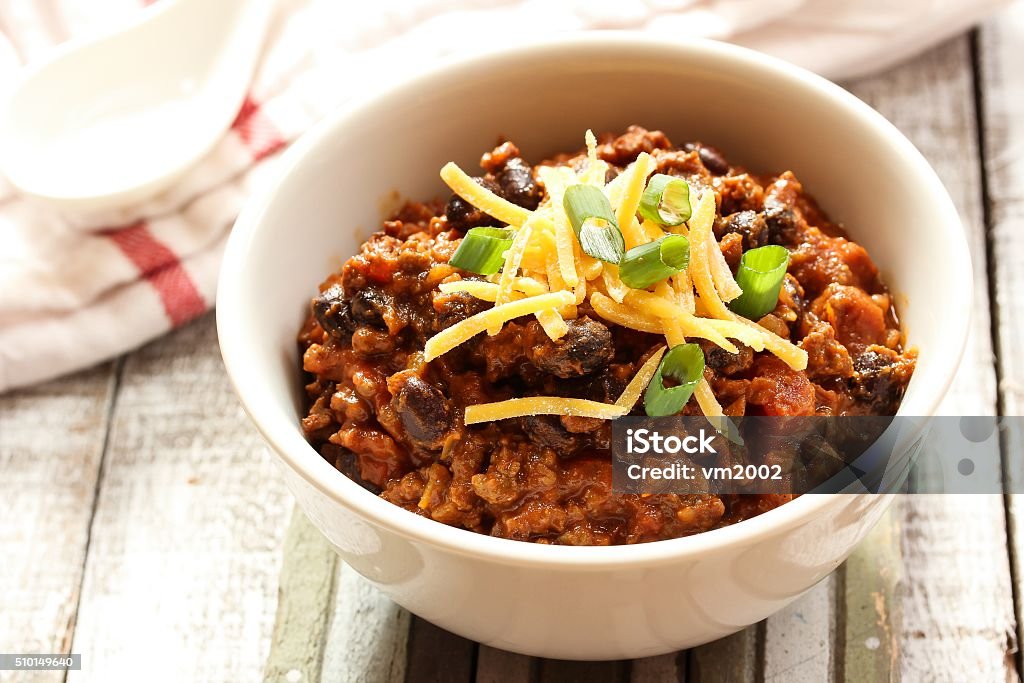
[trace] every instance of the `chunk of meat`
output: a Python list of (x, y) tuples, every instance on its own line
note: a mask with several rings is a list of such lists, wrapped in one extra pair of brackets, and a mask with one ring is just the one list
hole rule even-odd
[(571, 433), (582, 434), (595, 432), (601, 428), (608, 421), (597, 418), (567, 415), (560, 415), (559, 420), (564, 428)]
[(633, 125), (627, 128), (624, 134), (598, 147), (598, 156), (603, 160), (617, 166), (625, 166), (634, 161), (641, 152), (651, 153), (656, 149), (667, 149), (671, 147), (671, 143), (662, 131), (650, 131), (640, 126)]
[(527, 326), (527, 357), (537, 367), (543, 371), (561, 378), (569, 378), (589, 374), (609, 363), (614, 357), (614, 349), (611, 332), (605, 325), (585, 316), (568, 322), (568, 332), (558, 340), (553, 340), (548, 337), (539, 324), (534, 321)]
[(449, 402), (442, 391), (409, 371), (405, 371), (388, 379), (389, 389), (393, 393), (392, 407), (399, 416), (406, 435), (413, 444), (425, 450), (439, 450), (454, 425), (453, 412)]
[(521, 157), (521, 152), (517, 145), (511, 141), (504, 141), (492, 150), (483, 154), (480, 163), (481, 168), (490, 174), (494, 175), (501, 171), (511, 159)]
[(361, 326), (356, 328), (351, 337), (352, 350), (358, 355), (365, 357), (383, 354), (391, 353), (395, 350), (396, 338), (389, 335), (386, 331), (367, 326)]
[(800, 282), (810, 297), (817, 297), (831, 284), (849, 285), (867, 289), (872, 287), (876, 281), (878, 273), (877, 268), (862, 247), (841, 237), (828, 237), (816, 228), (810, 227), (805, 230), (804, 239), (795, 250), (791, 252), (790, 271)]
[(754, 368), (755, 377), (751, 381), (748, 389), (747, 404), (759, 406), (764, 415), (779, 416), (814, 415), (816, 407), (814, 387), (805, 374), (793, 370), (782, 361), (773, 356), (762, 356), (756, 362)]
[(749, 210), (758, 210), (763, 206), (764, 200), (763, 188), (752, 175), (744, 174), (723, 176), (714, 178), (714, 188), (718, 194), (720, 210), (723, 215), (728, 215)]
[(741, 236), (735, 233), (731, 233), (724, 236), (719, 243), (719, 247), (728, 266), (735, 275), (741, 261), (744, 248)]
[(389, 479), (398, 476), (409, 464), (406, 452), (391, 436), (378, 429), (360, 426), (352, 426), (338, 431), (329, 438), (330, 442), (353, 452), (357, 456), (360, 478), (382, 489)]
[(887, 335), (885, 312), (865, 291), (857, 287), (832, 284), (811, 304), (810, 310), (814, 315), (834, 328), (838, 341), (851, 350), (859, 350), (865, 346), (873, 344), (883, 344)]
[(689, 182), (691, 186), (701, 188), (710, 186), (713, 180), (712, 175), (703, 164), (700, 159), (699, 154), (693, 151), (667, 150), (655, 150), (652, 156), (656, 163), (656, 169), (658, 173), (684, 178)]
[(846, 347), (837, 340), (835, 329), (812, 314), (806, 317), (804, 323), (805, 335), (798, 345), (808, 353), (807, 373), (812, 379), (833, 378), (847, 378), (853, 375), (853, 365), (850, 354)]
[(485, 377), (489, 383), (519, 374), (523, 365), (529, 365), (527, 348), (527, 332), (529, 325), (525, 327), (514, 321), (504, 325), (497, 335), (482, 335), (478, 344), (471, 347), (471, 351), (485, 367)]

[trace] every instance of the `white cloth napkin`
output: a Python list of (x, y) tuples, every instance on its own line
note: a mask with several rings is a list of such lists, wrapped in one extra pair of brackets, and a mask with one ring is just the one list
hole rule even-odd
[[(65, 215), (21, 197), (0, 180), (0, 391), (60, 375), (117, 355), (190, 320), (212, 307), (219, 261), (230, 226), (251, 189), (268, 176), (281, 149), (331, 109), (379, 82), (430, 62), (450, 52), (563, 32), (593, 29), (627, 29), (683, 39), (698, 36), (728, 40), (779, 56), (833, 78), (849, 77), (887, 66), (970, 26), (1003, 0), (616, 0), (375, 0), (371, 2), (339, 2), (335, 0), (283, 0), (247, 101), (220, 145), (176, 187), (151, 202), (101, 219)], [(112, 28), (138, 11), (161, 11), (137, 0), (0, 0), (0, 88), (9, 88), (23, 64), (43, 57), (51, 47), (70, 38)]]

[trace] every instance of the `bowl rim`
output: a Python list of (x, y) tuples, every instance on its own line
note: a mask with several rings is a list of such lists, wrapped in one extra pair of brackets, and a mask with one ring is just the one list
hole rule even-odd
[(621, 31), (606, 31), (549, 36), (504, 46), (467, 51), (415, 71), (389, 85), (380, 86), (331, 113), (298, 138), (282, 156), (269, 190), (251, 198), (238, 217), (227, 243), (218, 284), (217, 307), (218, 337), (228, 376), (243, 407), (272, 450), (299, 477), (334, 502), (362, 518), (408, 540), (441, 548), (453, 553), (504, 564), (545, 567), (549, 569), (598, 570), (665, 564), (689, 556), (723, 550), (761, 536), (781, 533), (805, 522), (816, 512), (837, 502), (837, 496), (855, 496), (859, 494), (806, 494), (786, 504), (739, 523), (685, 537), (631, 545), (607, 546), (556, 546), (497, 538), (440, 523), (414, 514), (376, 496), (336, 470), (302, 437), (292, 416), (285, 418), (259, 399), (259, 386), (248, 366), (239, 362), (236, 349), (245, 349), (238, 306), (231, 305), (247, 291), (240, 278), (249, 248), (279, 187), (328, 138), (343, 131), (346, 123), (385, 99), (425, 87), (426, 82), (490, 63), (497, 68), (507, 61), (538, 53), (586, 52), (611, 46), (724, 60), (754, 73), (766, 73), (792, 87), (826, 94), (839, 107), (864, 120), (905, 156), (922, 183), (930, 187), (929, 201), (939, 201), (948, 220), (940, 224), (943, 238), (956, 247), (957, 299), (946, 304), (951, 320), (964, 320), (963, 326), (943, 341), (944, 363), (931, 364), (936, 378), (931, 396), (923, 397), (915, 414), (931, 416), (950, 387), (966, 346), (973, 291), (972, 265), (966, 237), (954, 203), (934, 170), (916, 148), (895, 126), (864, 102), (831, 81), (781, 59), (731, 44), (703, 39), (680, 41)]

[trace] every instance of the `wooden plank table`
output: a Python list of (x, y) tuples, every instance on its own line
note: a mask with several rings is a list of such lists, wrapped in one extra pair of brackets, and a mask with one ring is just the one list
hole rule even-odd
[[(217, 350), (212, 315), (105, 366), (0, 398), (0, 465), (5, 485), (0, 504), (0, 652), (81, 652), (85, 670), (68, 674), (71, 681), (513, 681), (708, 681), (1015, 680), (1022, 668), (1017, 646), (1022, 615), (1024, 506), (1015, 495), (915, 496), (903, 498), (847, 563), (788, 609), (731, 637), (689, 651), (629, 662), (581, 663), (535, 659), (493, 649), (445, 632), (399, 609), (341, 563), (293, 505), (277, 472), (230, 391)], [(976, 306), (967, 358), (943, 413), (1020, 415), (1024, 402), (1024, 364), (1018, 351), (1024, 341), (1024, 276), (1018, 266), (1024, 253), (1024, 71), (1024, 4), (1018, 3), (978, 30), (951, 40), (886, 73), (844, 84), (894, 122), (918, 145), (948, 186), (968, 230), (976, 272)], [(60, 671), (17, 677), (0, 671), (0, 681), (64, 681)], [(1024, 473), (1010, 467), (1007, 475), (1019, 481)], [(1011, 434), (1004, 447), (1022, 448)]]

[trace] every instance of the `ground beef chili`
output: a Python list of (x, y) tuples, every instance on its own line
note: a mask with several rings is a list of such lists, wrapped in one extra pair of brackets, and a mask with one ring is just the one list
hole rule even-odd
[[(610, 423), (590, 418), (541, 415), (466, 427), (460, 421), (465, 406), (523, 396), (554, 395), (613, 402), (662, 338), (607, 323), (582, 304), (565, 337), (552, 342), (533, 318), (514, 319), (493, 336), (484, 334), (427, 364), (423, 360), (424, 342), (435, 333), (491, 306), (465, 293), (440, 293), (436, 286), (448, 279), (474, 277), (447, 264), (467, 229), (496, 222), (455, 195), (447, 202), (409, 203), (383, 225), (341, 269), (324, 280), (299, 337), (307, 379), (308, 413), (301, 423), (308, 439), (339, 470), (396, 505), (440, 522), (499, 537), (544, 543), (587, 545), (635, 543), (684, 536), (732, 524), (785, 503), (791, 496), (749, 495), (622, 495), (611, 492)], [(658, 172), (685, 178), (692, 187), (716, 192), (720, 211), (713, 230), (729, 265), (735, 270), (743, 250), (771, 244), (784, 246), (792, 256), (777, 307), (758, 322), (803, 348), (810, 358), (806, 371), (794, 371), (776, 357), (743, 346), (733, 355), (705, 341), (706, 377), (728, 415), (886, 415), (895, 413), (915, 365), (914, 352), (904, 352), (892, 302), (868, 253), (827, 218), (791, 172), (764, 177), (730, 164), (717, 149), (699, 142), (675, 147), (663, 133), (632, 126), (621, 136), (605, 135), (599, 141), (598, 156), (610, 164), (610, 179), (645, 151), (654, 157)], [(521, 207), (536, 208), (545, 190), (514, 144), (506, 142), (483, 156), (479, 183)], [(543, 163), (581, 168), (587, 157), (581, 152), (560, 155)], [(692, 399), (683, 412), (699, 413)]]

